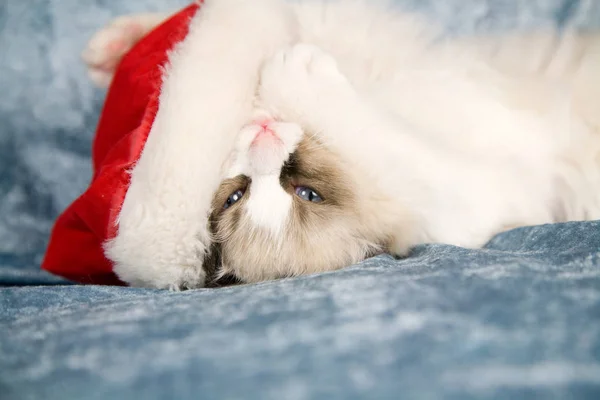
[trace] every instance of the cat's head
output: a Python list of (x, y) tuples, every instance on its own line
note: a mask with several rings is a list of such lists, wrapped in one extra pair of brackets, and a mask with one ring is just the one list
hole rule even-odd
[(264, 120), (246, 126), (241, 132), (236, 146), (226, 168), (226, 178), (221, 184), (214, 197), (210, 219), (210, 230), (213, 237), (213, 244), (204, 262), (208, 285), (225, 281), (254, 282), (336, 269), (352, 264), (381, 251), (386, 240), (372, 233), (360, 186), (352, 173), (351, 165), (343, 160), (312, 135), (304, 133), (298, 125)]

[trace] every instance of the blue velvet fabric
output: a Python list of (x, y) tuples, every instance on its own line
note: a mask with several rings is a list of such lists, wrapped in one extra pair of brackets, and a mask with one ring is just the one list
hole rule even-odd
[[(104, 94), (89, 83), (78, 55), (90, 35), (113, 16), (127, 12), (174, 9), (186, 3), (182, 0), (143, 0), (124, 2), (97, 0), (5, 0), (0, 3), (0, 287), (0, 399), (210, 399), (499, 398), (600, 399), (600, 222), (572, 223), (518, 229), (498, 236), (484, 249), (475, 251), (442, 245), (420, 246), (404, 261), (383, 255), (338, 272), (230, 288), (181, 292), (73, 285), (38, 270), (51, 224), (58, 213), (84, 189), (90, 176), (90, 142)], [(443, 23), (449, 32), (471, 34), (484, 31), (568, 24), (591, 29), (600, 22), (599, 0), (397, 0), (399, 6), (416, 9)]]

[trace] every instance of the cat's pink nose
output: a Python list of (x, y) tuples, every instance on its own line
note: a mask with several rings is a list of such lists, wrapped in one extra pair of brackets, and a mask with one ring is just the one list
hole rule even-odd
[(257, 125), (263, 128), (264, 129), (268, 129), (270, 124), (271, 124), (276, 121), (273, 120), (273, 119), (266, 117), (262, 118), (260, 118), (253, 121), (253, 124)]
[(256, 124), (261, 128), (256, 135), (251, 144), (251, 146), (256, 146), (260, 143), (269, 141), (270, 142), (282, 143), (281, 139), (278, 136), (270, 127), (270, 124), (274, 121), (270, 120), (265, 120), (261, 121), (257, 121)]
[(266, 130), (269, 129), (270, 124), (275, 121), (268, 119), (265, 119), (258, 121), (258, 125), (262, 127), (262, 128)]

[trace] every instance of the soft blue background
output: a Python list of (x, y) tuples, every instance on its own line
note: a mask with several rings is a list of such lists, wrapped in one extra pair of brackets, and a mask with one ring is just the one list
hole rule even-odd
[[(91, 87), (78, 56), (89, 36), (116, 15), (136, 11), (174, 9), (187, 3), (176, 0), (133, 0), (122, 2), (103, 0), (5, 0), (0, 3), (0, 286), (0, 350), (0, 399), (239, 398), (243, 399), (464, 398), (600, 398), (600, 222), (576, 223), (521, 229), (500, 235), (485, 250), (471, 251), (448, 246), (421, 246), (406, 260), (399, 261), (383, 256), (335, 273), (233, 288), (174, 293), (149, 290), (69, 285), (38, 270), (54, 217), (85, 188), (90, 176), (90, 144), (104, 93)], [(600, 25), (600, 0), (405, 0), (398, 5), (419, 10), (442, 22), (451, 33), (468, 33), (567, 24), (587, 28)]]

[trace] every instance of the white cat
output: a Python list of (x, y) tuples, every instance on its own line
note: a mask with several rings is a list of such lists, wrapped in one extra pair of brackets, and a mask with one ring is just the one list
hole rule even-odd
[[(415, 244), (436, 242), (477, 248), (501, 231), (518, 226), (600, 218), (600, 39), (596, 36), (548, 33), (442, 41), (425, 23), (382, 2), (360, 1), (206, 0), (191, 22), (189, 35), (171, 55), (162, 86), (159, 111), (141, 158), (132, 173), (132, 180), (119, 219), (118, 235), (105, 248), (119, 277), (132, 285), (177, 289), (217, 285), (233, 281), (250, 282), (338, 269), (384, 251), (403, 256)], [(85, 55), (98, 82), (108, 82), (114, 68), (97, 68), (116, 64), (124, 49), (113, 44), (118, 39), (130, 46), (164, 17), (129, 17), (97, 34)], [(125, 22), (139, 25), (137, 29), (124, 29)]]

